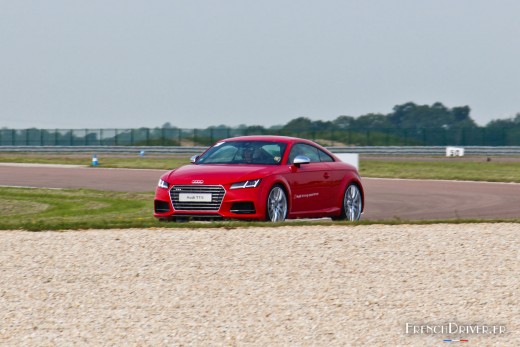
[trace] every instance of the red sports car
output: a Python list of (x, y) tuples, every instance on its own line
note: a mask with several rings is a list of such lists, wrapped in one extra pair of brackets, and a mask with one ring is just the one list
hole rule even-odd
[(293, 218), (307, 218), (326, 217), (355, 221), (359, 219), (364, 207), (364, 192), (358, 172), (354, 167), (341, 161), (326, 149), (311, 141), (299, 138), (276, 136), (244, 136), (219, 141), (199, 156), (192, 157), (191, 164), (165, 173), (159, 180), (154, 202), (154, 216), (163, 220), (214, 218), (260, 220), (279, 222)]

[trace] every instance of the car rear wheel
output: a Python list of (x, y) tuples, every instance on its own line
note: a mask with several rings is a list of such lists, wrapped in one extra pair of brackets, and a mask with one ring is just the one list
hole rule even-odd
[(360, 219), (362, 208), (362, 204), (363, 204), (362, 200), (361, 193), (357, 185), (353, 184), (350, 184), (345, 191), (342, 204), (342, 211), (341, 215), (339, 219), (345, 219), (349, 221), (356, 221)]
[(267, 200), (267, 220), (273, 222), (282, 222), (286, 219), (288, 209), (287, 198), (286, 194), (283, 188), (279, 185), (276, 185), (271, 188)]

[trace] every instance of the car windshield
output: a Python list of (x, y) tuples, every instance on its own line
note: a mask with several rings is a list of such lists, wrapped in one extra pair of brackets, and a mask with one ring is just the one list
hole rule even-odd
[(253, 141), (228, 141), (217, 143), (196, 160), (196, 164), (240, 164), (273, 165), (279, 165), (286, 148), (286, 144), (281, 142)]

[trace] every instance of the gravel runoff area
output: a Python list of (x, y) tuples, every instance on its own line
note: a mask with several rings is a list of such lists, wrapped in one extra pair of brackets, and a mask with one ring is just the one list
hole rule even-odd
[(360, 226), (285, 226), (277, 228), (215, 229), (94, 230), (90, 231), (48, 232), (0, 231), (0, 345), (16, 346), (119, 345), (142, 346), (368, 346), (423, 346), (443, 345), (444, 339), (467, 340), (471, 346), (520, 346), (520, 224), (488, 224), (382, 225)]

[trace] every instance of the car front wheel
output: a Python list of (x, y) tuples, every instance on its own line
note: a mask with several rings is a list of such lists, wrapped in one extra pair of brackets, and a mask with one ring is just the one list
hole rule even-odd
[(280, 185), (276, 185), (271, 188), (267, 200), (267, 220), (273, 222), (283, 222), (287, 215), (288, 208), (287, 197), (285, 191)]
[(345, 219), (349, 221), (358, 221), (361, 215), (362, 207), (363, 202), (362, 201), (361, 193), (357, 185), (351, 183), (347, 188), (344, 194), (342, 205), (342, 210), (341, 219)]

